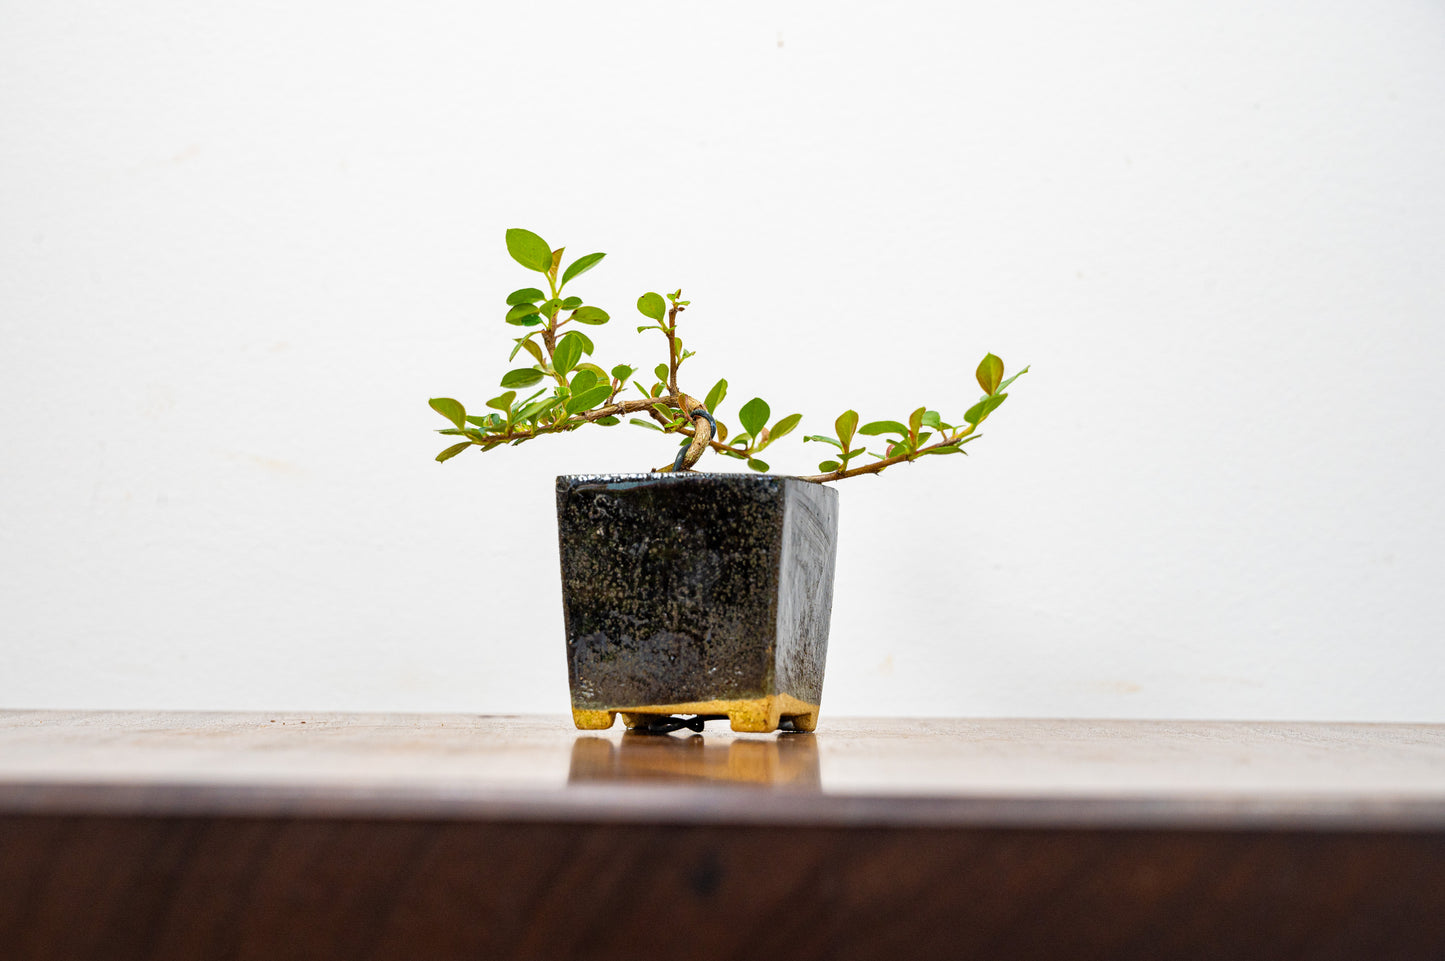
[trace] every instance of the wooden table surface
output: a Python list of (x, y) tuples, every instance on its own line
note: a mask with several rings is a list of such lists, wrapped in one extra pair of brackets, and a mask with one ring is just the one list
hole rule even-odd
[(0, 958), (227, 958), (730, 957), (775, 949), (795, 958), (906, 957), (1188, 958), (1192, 957), (1445, 958), (1445, 726), (1186, 721), (825, 719), (815, 735), (580, 733), (561, 717), (441, 715), (0, 712)]

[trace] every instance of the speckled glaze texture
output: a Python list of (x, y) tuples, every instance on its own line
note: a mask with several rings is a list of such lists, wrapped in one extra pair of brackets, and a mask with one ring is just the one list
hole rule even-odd
[(571, 475), (557, 478), (558, 522), (569, 675), (574, 709), (617, 710), (631, 706), (764, 698), (785, 694), (815, 705), (820, 702), (830, 619), (837, 530), (837, 493), (834, 489), (792, 478), (752, 474), (688, 474)]

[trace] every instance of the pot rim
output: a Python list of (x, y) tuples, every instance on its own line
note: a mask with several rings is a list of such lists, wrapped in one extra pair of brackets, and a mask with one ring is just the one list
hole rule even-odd
[(681, 472), (629, 472), (565, 474), (556, 476), (557, 483), (606, 483), (625, 482), (629, 483), (650, 482), (678, 483), (690, 480), (721, 480), (741, 483), (794, 481), (826, 489), (833, 489), (827, 485), (809, 480), (797, 475), (749, 472), (717, 472), (685, 471)]

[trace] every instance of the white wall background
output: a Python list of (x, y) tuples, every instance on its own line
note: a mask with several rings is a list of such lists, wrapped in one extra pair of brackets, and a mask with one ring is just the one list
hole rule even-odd
[[(985, 349), (1033, 367), (968, 458), (939, 459), (841, 485), (843, 533), (825, 709), (833, 713), (1318, 718), (1445, 721), (1445, 513), (1440, 504), (1445, 390), (1445, 8), (1436, 2), (770, 3), (357, 4), (3, 1), (0, 25), (0, 706), (561, 711), (567, 707), (551, 481), (555, 473), (644, 468), (668, 459), (673, 446), (634, 428), (598, 430), (441, 465), (428, 396), (492, 397), (512, 331), (496, 317), (501, 297), (530, 278), (503, 251), (504, 228), (525, 225), (574, 253), (610, 252), (577, 289), (625, 321), (640, 291), (685, 288), (696, 390), (728, 376), (735, 405), (757, 392), (816, 432), (848, 405), (875, 420), (927, 403), (958, 414), (977, 394), (970, 371)], [(602, 360), (653, 366), (657, 347), (618, 322), (596, 336)], [(793, 443), (769, 461), (782, 471), (810, 470), (819, 448)]]

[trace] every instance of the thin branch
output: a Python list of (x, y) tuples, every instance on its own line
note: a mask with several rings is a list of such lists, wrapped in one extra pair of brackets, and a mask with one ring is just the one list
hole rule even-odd
[(656, 410), (656, 405), (672, 406), (670, 398), (659, 397), (642, 400), (629, 400), (571, 415), (567, 419), (551, 425), (537, 425), (528, 430), (516, 430), (499, 434), (486, 434), (483, 440), (470, 439), (472, 444), (488, 449), (517, 440), (528, 439), (547, 434), (564, 432), (605, 417), (641, 412), (646, 412), (665, 426), (671, 423)]
[(830, 482), (861, 475), (877, 473), (891, 465), (907, 461), (911, 462), (937, 448), (959, 443), (974, 432), (976, 425), (970, 425), (967, 429), (918, 450), (881, 459), (865, 466), (845, 470), (841, 469), (823, 474), (799, 476), (801, 480), (818, 483)]
[(668, 388), (673, 397), (677, 397), (680, 393), (677, 381), (677, 375), (679, 363), (676, 340), (676, 316), (683, 308), (675, 303), (668, 313), (668, 320), (669, 328), (667, 334), (669, 345), (669, 375)]

